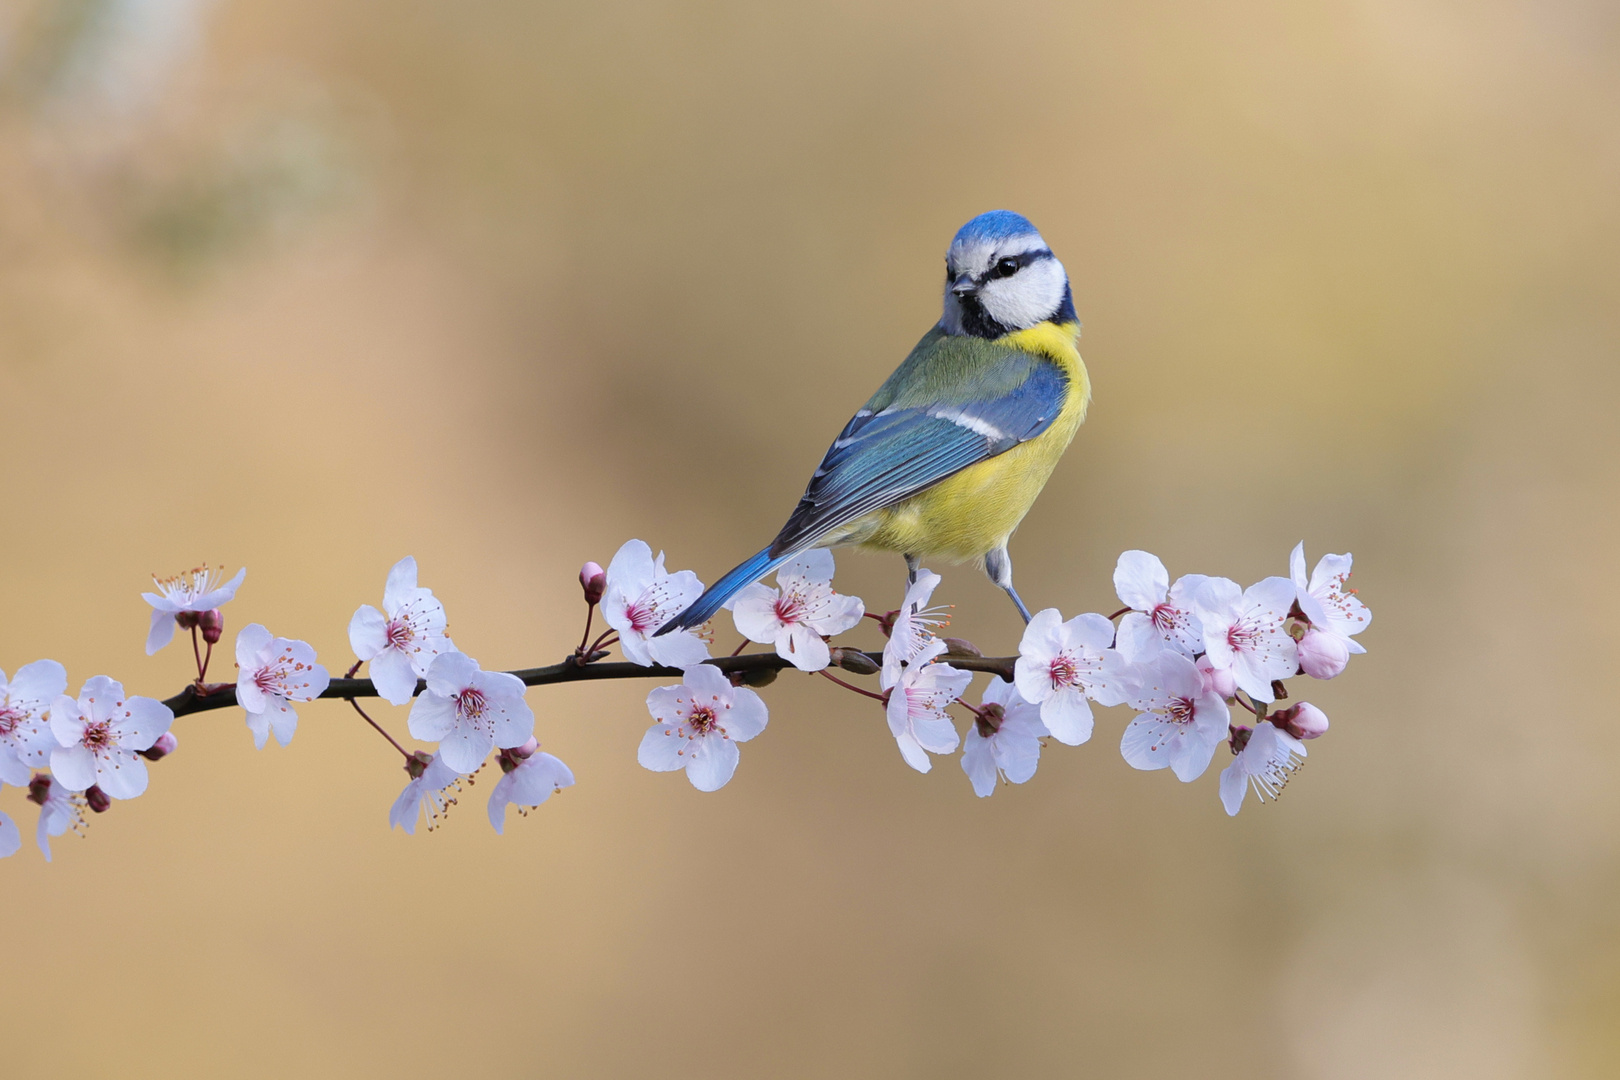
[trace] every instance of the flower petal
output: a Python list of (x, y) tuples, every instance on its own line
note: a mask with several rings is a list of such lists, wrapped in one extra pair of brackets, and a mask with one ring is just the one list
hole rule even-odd
[(768, 709), (760, 695), (746, 687), (734, 688), (731, 706), (721, 723), (725, 732), (735, 742), (747, 741), (762, 733), (768, 721)]
[(115, 799), (131, 799), (143, 794), (148, 785), (148, 774), (145, 761), (131, 750), (116, 747), (96, 756), (96, 775), (95, 782), (106, 794)]
[(383, 603), (384, 610), (391, 615), (395, 614), (411, 593), (418, 589), (418, 569), (414, 556), (407, 556), (395, 564), (389, 571), (385, 584)]
[(145, 647), (147, 656), (153, 655), (171, 642), (176, 625), (174, 613), (160, 609), (154, 609), (151, 615), (148, 638)]
[(1093, 718), (1089, 704), (1083, 694), (1073, 687), (1066, 687), (1050, 694), (1041, 705), (1041, 718), (1052, 737), (1067, 745), (1080, 745), (1090, 739), (1093, 728)]
[(357, 658), (363, 662), (371, 660), (388, 647), (387, 630), (387, 620), (380, 611), (369, 605), (362, 605), (352, 617), (348, 630), (351, 647)]
[(232, 579), (220, 587), (200, 596), (188, 607), (192, 610), (205, 611), (219, 607), (232, 599), (245, 578), (245, 567), (242, 567)]
[(395, 705), (402, 705), (410, 701), (415, 694), (417, 686), (417, 675), (409, 658), (397, 648), (386, 648), (369, 660), (369, 675), (381, 698)]
[(46, 706), (57, 696), (66, 693), (67, 677), (64, 666), (55, 660), (43, 659), (25, 665), (18, 670), (8, 686), (10, 700), (14, 703), (40, 703)]
[(425, 690), (412, 704), (408, 719), (408, 730), (412, 737), (421, 741), (434, 742), (446, 739), (457, 726), (457, 712), (455, 699), (451, 696)]
[(998, 779), (998, 771), (990, 741), (980, 736), (975, 728), (966, 735), (961, 762), (961, 766), (968, 777), (976, 794), (981, 798), (993, 795)]
[(723, 787), (733, 776), (740, 758), (740, 752), (735, 741), (716, 734), (710, 734), (691, 740), (692, 751), (687, 755), (686, 771), (689, 780), (698, 791), (711, 792)]
[(1119, 556), (1113, 578), (1117, 594), (1122, 603), (1138, 612), (1149, 611), (1166, 598), (1169, 586), (1169, 576), (1164, 564), (1157, 556), (1142, 550), (1128, 550)]
[(818, 633), (805, 624), (800, 623), (788, 628), (786, 633), (778, 636), (776, 643), (777, 654), (803, 672), (816, 672), (826, 669), (830, 662), (830, 649)]
[(157, 700), (141, 696), (134, 696), (125, 700), (119, 714), (112, 718), (112, 730), (116, 733), (119, 746), (132, 751), (149, 749), (163, 733), (168, 731), (174, 719), (174, 714), (167, 706)]
[(638, 748), (637, 759), (639, 764), (652, 771), (666, 772), (681, 769), (686, 766), (689, 739), (685, 738), (679, 725), (672, 723), (655, 723), (646, 731)]

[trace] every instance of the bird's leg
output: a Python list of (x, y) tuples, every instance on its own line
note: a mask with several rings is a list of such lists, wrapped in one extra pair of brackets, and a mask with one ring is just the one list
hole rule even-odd
[(1013, 585), (1011, 560), (1007, 549), (1004, 545), (985, 555), (984, 566), (987, 574), (993, 582), (1007, 593), (1014, 603), (1026, 624), (1033, 618)]
[(918, 571), (920, 567), (920, 557), (907, 553), (904, 557), (908, 570), (908, 586), (916, 583)]

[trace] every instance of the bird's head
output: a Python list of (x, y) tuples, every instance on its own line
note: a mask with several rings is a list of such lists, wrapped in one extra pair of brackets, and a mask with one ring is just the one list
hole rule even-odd
[(1066, 272), (1034, 226), (1018, 213), (998, 209), (973, 218), (958, 231), (947, 252), (942, 327), (949, 334), (994, 338), (1047, 321), (1071, 322), (1076, 320)]

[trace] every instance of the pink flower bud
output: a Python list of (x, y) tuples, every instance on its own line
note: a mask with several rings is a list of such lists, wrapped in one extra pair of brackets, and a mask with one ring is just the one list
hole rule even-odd
[(1312, 627), (1297, 645), (1298, 660), (1302, 671), (1313, 678), (1322, 679), (1333, 679), (1345, 669), (1349, 656), (1348, 644), (1345, 638)]
[(149, 760), (156, 761), (174, 752), (177, 747), (177, 737), (171, 732), (163, 732), (149, 749), (138, 752)]
[(109, 809), (111, 804), (111, 798), (98, 786), (92, 785), (85, 793), (86, 805), (95, 813), (102, 813)]
[(1296, 738), (1304, 740), (1313, 739), (1325, 733), (1329, 726), (1328, 718), (1320, 709), (1306, 702), (1301, 703), (1273, 714), (1269, 718), (1273, 724)]
[(1224, 699), (1230, 699), (1235, 696), (1236, 688), (1235, 677), (1231, 669), (1215, 669), (1206, 656), (1197, 660), (1197, 667), (1202, 680), (1203, 689), (1207, 692), (1212, 692)]
[(197, 627), (199, 623), (199, 613), (191, 611), (179, 611), (174, 616), (177, 625), (180, 629), (188, 631)]
[(605, 590), (606, 580), (605, 572), (599, 564), (593, 561), (588, 561), (582, 567), (579, 576), (585, 599), (588, 605), (595, 605), (600, 602)]
[(198, 623), (205, 641), (210, 645), (218, 643), (224, 633), (225, 622), (221, 611), (217, 608), (201, 613), (198, 617)]
[(539, 745), (538, 740), (532, 735), (525, 743), (517, 747), (498, 750), (497, 763), (504, 774), (508, 774), (516, 770), (522, 762), (538, 751)]

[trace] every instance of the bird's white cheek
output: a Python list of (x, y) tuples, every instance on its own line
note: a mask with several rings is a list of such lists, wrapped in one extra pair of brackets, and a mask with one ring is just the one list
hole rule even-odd
[(1018, 329), (1028, 328), (1052, 316), (1061, 304), (1065, 279), (1061, 265), (1054, 260), (1044, 260), (1027, 267), (1012, 277), (987, 283), (980, 293), (981, 304), (988, 315), (1002, 325)]

